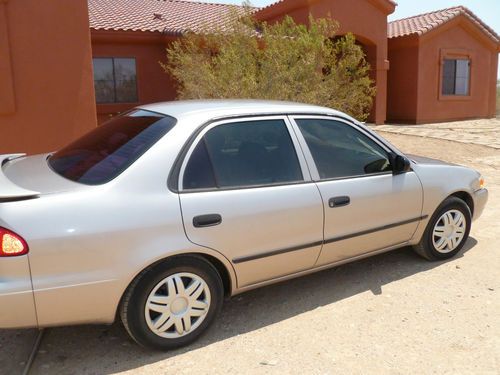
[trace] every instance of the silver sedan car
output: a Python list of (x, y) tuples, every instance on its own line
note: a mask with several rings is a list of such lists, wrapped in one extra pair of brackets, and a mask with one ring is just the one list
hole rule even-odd
[(422, 157), (406, 155), (353, 118), (332, 109), (294, 103), (259, 101), (184, 101), (141, 106), (115, 118), (55, 153), (29, 156), (18, 154), (0, 156), (0, 328), (39, 327), (88, 323), (112, 323), (118, 315), (133, 339), (146, 347), (165, 350), (189, 344), (205, 332), (220, 310), (224, 297), (409, 245), (424, 258), (441, 261), (457, 254), (467, 240), (472, 221), (481, 215), (488, 196), (481, 174), (472, 169)]

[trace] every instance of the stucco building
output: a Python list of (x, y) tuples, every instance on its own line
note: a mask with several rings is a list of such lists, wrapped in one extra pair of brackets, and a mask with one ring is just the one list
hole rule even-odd
[[(164, 100), (171, 100), (175, 98), (175, 86), (157, 62), (166, 59), (165, 49), (168, 44), (189, 30), (198, 30), (204, 25), (218, 23), (234, 11), (234, 6), (221, 4), (192, 2), (188, 1), (138, 0), (89, 0), (89, 13), (95, 72), (99, 71), (106, 63), (108, 75), (111, 70), (110, 57), (126, 57), (135, 59), (137, 95), (129, 98), (141, 103)], [(387, 16), (394, 12), (396, 4), (390, 0), (282, 0), (253, 13), (257, 19), (268, 22), (276, 22), (288, 14), (298, 22), (306, 23), (310, 13), (315, 17), (324, 17), (329, 14), (340, 23), (339, 34), (352, 32), (363, 47), (372, 69), (371, 75), (377, 87), (377, 93), (369, 121), (383, 123), (386, 118), (387, 73), (389, 68), (387, 53)], [(126, 103), (101, 101), (98, 93), (97, 98), (97, 111), (100, 122), (118, 112), (131, 107)]]
[[(203, 25), (220, 23), (236, 6), (183, 0), (51, 0), (41, 2), (33, 0), (0, 0), (0, 54), (7, 57), (0, 60), (0, 153), (17, 151), (38, 152), (54, 149), (118, 113), (143, 103), (172, 100), (176, 97), (175, 83), (163, 70), (158, 61), (166, 61), (166, 47), (188, 30), (198, 31)], [(255, 17), (261, 21), (275, 22), (290, 14), (297, 22), (306, 23), (309, 15), (320, 17), (330, 15), (340, 23), (340, 34), (352, 32), (365, 51), (377, 92), (369, 120), (378, 124), (389, 122), (419, 123), (494, 116), (498, 57), (500, 49), (500, 37), (471, 12), (463, 7), (451, 8), (388, 23), (387, 17), (395, 11), (396, 3), (391, 0), (282, 0), (255, 11)]]
[(92, 59), (87, 8), (87, 0), (49, 0), (45, 1), (33, 0), (0, 0), (0, 154), (16, 152), (38, 153), (55, 149), (96, 126), (96, 111), (93, 84)]
[(422, 123), (494, 117), (496, 112), (496, 87), (498, 56), (500, 39), (497, 34), (465, 7), (456, 7), (391, 22), (388, 27), (390, 68), (388, 80), (387, 115), (388, 121), (397, 122)]

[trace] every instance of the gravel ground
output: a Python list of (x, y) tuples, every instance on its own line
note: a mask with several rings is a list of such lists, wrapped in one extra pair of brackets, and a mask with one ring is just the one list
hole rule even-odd
[[(438, 374), (500, 374), (500, 219), (500, 150), (481, 146), (398, 134), (382, 133), (403, 151), (420, 154), (474, 167), (484, 174), (490, 193), (490, 201), (482, 217), (474, 223), (469, 240), (460, 256), (445, 262), (428, 262), (418, 257), (406, 248), (247, 293), (227, 301), (215, 326), (199, 341), (191, 347), (167, 353), (152, 353), (140, 348), (130, 341), (120, 325), (69, 327), (48, 329), (30, 374), (206, 374), (232, 373), (245, 374), (331, 374), (335, 373)], [(0, 373), (14, 375), (19, 372), (33, 339), (33, 331), (0, 331)]]
[(500, 118), (493, 118), (491, 119), (481, 119), (451, 122), (429, 124), (413, 125), (403, 125), (399, 124), (387, 125), (373, 125), (369, 124), (374, 130), (381, 131), (385, 133), (392, 133), (399, 134), (420, 136), (428, 138), (433, 138), (452, 141), (469, 144), (485, 145), (500, 150), (500, 137), (498, 137), (498, 133), (500, 126)]

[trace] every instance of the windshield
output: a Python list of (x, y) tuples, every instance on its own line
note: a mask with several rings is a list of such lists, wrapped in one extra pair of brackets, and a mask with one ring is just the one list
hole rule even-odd
[(172, 129), (176, 122), (175, 118), (158, 113), (142, 110), (134, 110), (121, 116), (114, 118), (52, 155), (48, 161), (51, 168), (60, 175), (75, 182), (92, 185), (103, 184), (113, 179), (126, 169), (155, 143)]

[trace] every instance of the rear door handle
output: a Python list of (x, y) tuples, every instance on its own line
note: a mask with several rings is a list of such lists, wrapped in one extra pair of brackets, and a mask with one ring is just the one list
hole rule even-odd
[(193, 226), (197, 228), (204, 227), (208, 227), (218, 225), (222, 222), (222, 218), (221, 215), (217, 214), (205, 214), (207, 215), (203, 215), (195, 216), (193, 219)]
[(337, 196), (339, 197), (334, 197), (329, 199), (329, 206), (330, 208), (334, 208), (349, 205), (350, 203), (350, 197), (348, 196)]

